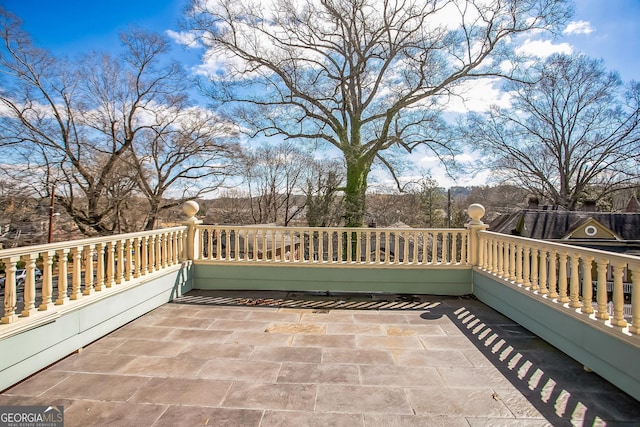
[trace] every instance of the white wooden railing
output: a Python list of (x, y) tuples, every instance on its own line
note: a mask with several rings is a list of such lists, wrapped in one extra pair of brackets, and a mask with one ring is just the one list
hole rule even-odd
[(196, 230), (200, 245), (196, 259), (217, 262), (252, 263), (291, 263), (303, 265), (323, 265), (416, 266), (427, 267), (450, 266), (468, 266), (468, 229), (353, 228), (333, 228), (254, 226), (199, 225)]
[[(147, 276), (188, 260), (203, 263), (228, 263), (315, 266), (407, 268), (476, 268), (554, 303), (561, 309), (571, 310), (593, 320), (621, 330), (627, 334), (640, 334), (640, 262), (640, 258), (607, 252), (489, 232), (480, 219), (485, 210), (480, 205), (471, 205), (468, 211), (472, 219), (466, 229), (354, 228), (333, 228), (202, 225), (196, 217), (197, 205), (193, 204), (185, 207), (188, 218), (183, 226), (145, 232), (13, 249), (0, 250), (0, 260), (5, 267), (3, 324), (11, 324), (34, 317), (39, 313), (64, 309), (69, 305), (129, 284), (133, 284)], [(16, 279), (18, 263), (27, 270), (22, 289)], [(36, 268), (42, 270), (42, 278), (36, 278)]]
[(592, 319), (620, 329), (627, 333), (640, 334), (640, 282), (640, 257), (631, 256), (568, 245), (530, 239), (485, 231), (479, 231), (478, 267), (483, 270), (531, 291), (540, 298), (544, 298)]
[[(1, 323), (10, 324), (36, 316), (40, 313), (66, 309), (69, 304), (84, 300), (89, 300), (99, 294), (104, 294), (113, 289), (134, 283), (153, 273), (162, 271), (185, 260), (186, 235), (187, 227), (175, 227), (166, 229), (34, 246), (0, 250), (0, 260), (5, 266), (5, 275), (3, 289), (4, 308)], [(26, 270), (26, 278), (17, 280), (16, 274), (19, 266)]]

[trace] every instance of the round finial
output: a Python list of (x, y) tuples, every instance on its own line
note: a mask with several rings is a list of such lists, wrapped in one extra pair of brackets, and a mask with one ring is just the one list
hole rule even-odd
[(197, 213), (198, 213), (199, 209), (199, 205), (196, 201), (191, 200), (186, 202), (183, 205), (183, 210), (185, 214), (186, 214), (188, 218), (194, 218)]
[(485, 209), (483, 205), (479, 204), (472, 204), (468, 207), (467, 212), (468, 214), (471, 219), (470, 224), (484, 224), (481, 220), (485, 213)]

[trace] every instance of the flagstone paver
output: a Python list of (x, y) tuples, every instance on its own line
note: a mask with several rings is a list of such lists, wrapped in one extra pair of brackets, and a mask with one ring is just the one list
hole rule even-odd
[(323, 295), (303, 294), (194, 291), (137, 319), (0, 394), (0, 405), (64, 405), (66, 426), (177, 426), (201, 425), (245, 427), (298, 426), (403, 426), (498, 426), (617, 425), (640, 425), (640, 403), (515, 323), (471, 297), (411, 296), (420, 309), (342, 309), (346, 303), (370, 300), (380, 304), (350, 304), (354, 306), (402, 307), (403, 296), (385, 295)]

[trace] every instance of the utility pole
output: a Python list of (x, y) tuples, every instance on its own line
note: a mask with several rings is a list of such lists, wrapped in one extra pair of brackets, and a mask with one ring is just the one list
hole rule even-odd
[[(451, 228), (451, 190), (449, 187), (447, 190), (447, 228)], [(450, 256), (451, 256), (452, 250), (452, 245), (454, 244), (453, 240), (452, 242), (453, 236), (449, 234), (447, 234), (447, 251), (449, 255)]]
[(447, 190), (447, 228), (451, 228), (451, 190), (449, 187)]
[(54, 215), (55, 193), (55, 185), (52, 185), (51, 198), (49, 212), (49, 220), (48, 239), (48, 243), (52, 243), (53, 237), (53, 227)]

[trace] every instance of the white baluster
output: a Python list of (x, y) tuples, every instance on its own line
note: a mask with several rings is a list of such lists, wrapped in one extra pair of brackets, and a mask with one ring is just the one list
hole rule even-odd
[(494, 274), (499, 275), (498, 264), (498, 246), (499, 244), (495, 237), (491, 237), (491, 272)]
[(57, 287), (57, 297), (54, 305), (62, 305), (66, 303), (69, 299), (67, 294), (68, 288), (68, 261), (69, 249), (60, 249), (56, 251), (56, 254), (58, 262)]
[(451, 262), (452, 264), (456, 264), (458, 263), (457, 256), (458, 258), (457, 249), (457, 237), (458, 233), (450, 232), (449, 234), (451, 241)]
[(541, 248), (539, 252), (539, 271), (538, 280), (539, 290), (540, 294), (545, 295), (549, 293), (547, 282), (547, 272), (548, 270), (547, 253), (545, 249)]
[(5, 279), (4, 310), (4, 314), (1, 320), (3, 324), (15, 322), (19, 317), (16, 313), (17, 303), (16, 270), (16, 263), (19, 258), (8, 257), (1, 260), (5, 266)]
[(516, 263), (517, 253), (518, 249), (515, 243), (509, 240), (508, 245), (508, 251), (509, 255), (508, 257), (509, 261), (508, 276), (509, 280), (515, 283), (517, 279), (516, 272)]
[(580, 275), (579, 264), (580, 262), (579, 253), (573, 253), (571, 256), (571, 271), (569, 293), (569, 306), (573, 308), (580, 308), (582, 305), (580, 301)]
[(81, 291), (82, 275), (82, 250), (78, 247), (74, 247), (71, 249), (72, 263), (72, 284), (70, 296), (70, 300), (75, 300), (79, 299), (82, 295)]
[(558, 255), (558, 269), (559, 273), (558, 278), (558, 302), (565, 303), (569, 301), (567, 294), (568, 285), (567, 280), (567, 267), (568, 252), (564, 251), (560, 251)]
[(85, 269), (84, 284), (83, 295), (90, 295), (94, 293), (93, 263), (94, 245), (86, 245), (83, 250), (84, 265)]
[(102, 291), (105, 284), (105, 243), (97, 243), (96, 246), (96, 253), (97, 259), (96, 272), (96, 276), (95, 291)]
[(557, 287), (557, 251), (553, 248), (548, 254), (548, 277), (549, 293), (549, 297), (554, 298), (558, 298)]
[(124, 277), (124, 242), (121, 240), (117, 240), (115, 246), (116, 258), (115, 281), (116, 285), (123, 283)]
[(629, 327), (629, 332), (636, 334), (640, 334), (640, 263), (636, 263), (629, 266), (631, 273), (632, 286), (631, 295), (632, 315), (631, 324)]
[(442, 263), (444, 264), (448, 264), (449, 260), (449, 251), (448, 253), (449, 246), (448, 237), (447, 239), (448, 234), (443, 232), (442, 234), (441, 232), (442, 238)]
[(508, 245), (502, 239), (499, 243), (498, 258), (498, 274), (500, 277), (507, 278), (508, 276), (508, 256), (505, 256), (506, 250), (508, 250)]
[(133, 259), (133, 277), (138, 279), (141, 275), (141, 240), (139, 237), (135, 237), (133, 241), (133, 252), (134, 250)]
[(22, 259), (25, 263), (26, 275), (24, 283), (24, 294), (23, 292), (24, 307), (21, 313), (21, 317), (27, 317), (37, 312), (35, 304), (36, 291), (35, 288), (35, 275), (34, 273), (36, 266), (35, 262), (36, 258), (35, 254), (30, 254), (23, 257)]
[(149, 254), (148, 249), (149, 241), (148, 236), (142, 236), (141, 247), (141, 260), (140, 271), (142, 276), (145, 276), (149, 271)]
[(524, 277), (523, 266), (523, 249), (521, 245), (517, 243), (514, 243), (515, 261), (515, 282), (520, 285), (524, 285), (523, 275)]
[(627, 326), (627, 322), (624, 318), (624, 301), (623, 276), (625, 264), (620, 262), (617, 262), (612, 265), (613, 269), (613, 316), (611, 320), (611, 324), (616, 326), (623, 327)]
[(531, 263), (530, 268), (531, 274), (530, 281), (531, 285), (531, 289), (535, 291), (540, 291), (539, 280), (539, 250), (537, 246), (533, 245), (531, 249), (530, 257)]
[(582, 256), (582, 265), (583, 269), (582, 276), (582, 285), (583, 305), (581, 311), (586, 314), (590, 314), (594, 312), (594, 309), (592, 304), (593, 294), (592, 268), (593, 264), (594, 256)]
[(430, 264), (437, 264), (438, 262), (438, 234), (434, 231), (431, 232), (432, 240), (432, 248)]
[(597, 294), (596, 298), (597, 302), (597, 309), (596, 318), (603, 320), (608, 320), (609, 318), (607, 302), (608, 304), (607, 285), (607, 273), (609, 261), (605, 258), (601, 258), (597, 260)]
[(157, 234), (155, 240), (155, 252), (156, 250), (155, 259), (155, 271), (160, 271), (162, 268), (163, 263), (162, 258), (163, 254), (162, 253), (162, 247), (164, 243), (164, 239), (162, 235), (161, 234)]
[(41, 254), (43, 266), (43, 274), (41, 283), (42, 299), (39, 309), (41, 311), (45, 311), (53, 308), (54, 304), (52, 300), (53, 288), (53, 259), (54, 251), (46, 251)]
[(113, 241), (108, 241), (106, 249), (107, 254), (106, 277), (105, 285), (108, 289), (115, 285), (115, 278), (116, 274), (115, 269), (115, 258), (116, 246)]
[[(162, 236), (162, 268), (165, 269), (168, 267), (169, 263), (169, 234), (167, 233), (163, 233)], [(129, 252), (129, 253), (131, 257), (131, 252)], [(127, 263), (130, 264), (134, 264), (132, 263)]]

